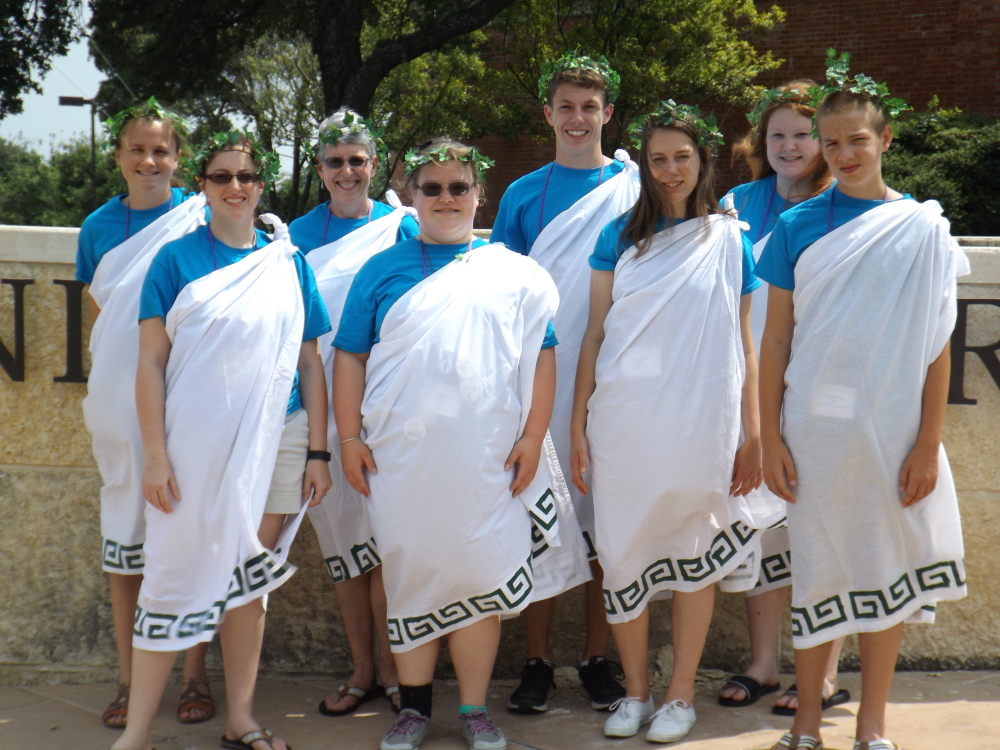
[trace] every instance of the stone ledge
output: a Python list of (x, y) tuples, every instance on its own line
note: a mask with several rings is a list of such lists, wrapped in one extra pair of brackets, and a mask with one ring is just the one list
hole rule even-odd
[(0, 226), (0, 262), (27, 262), (69, 264), (75, 264), (79, 228), (28, 227), (22, 226)]

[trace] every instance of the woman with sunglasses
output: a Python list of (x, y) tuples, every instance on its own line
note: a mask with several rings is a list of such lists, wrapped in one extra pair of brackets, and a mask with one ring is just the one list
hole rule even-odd
[[(403, 210), (369, 199), (368, 192), (379, 162), (377, 151), (378, 129), (352, 110), (341, 109), (320, 125), (316, 148), (316, 169), (331, 199), (289, 225), (292, 241), (307, 257), (335, 327), (339, 323), (340, 313), (354, 274), (368, 258), (402, 240), (416, 236), (419, 230), (414, 219)], [(336, 452), (330, 466), (334, 484), (322, 503), (309, 511), (327, 569), (331, 575), (354, 667), (352, 676), (319, 704), (319, 712), (330, 717), (352, 714), (361, 704), (385, 694), (396, 712), (399, 708), (399, 688), (388, 639), (381, 568), (368, 517), (367, 502), (344, 479)], [(319, 342), (327, 378), (332, 379), (332, 334)], [(332, 417), (329, 421), (329, 445), (336, 445), (338, 438)], [(375, 642), (378, 646), (376, 674)]]
[(553, 477), (549, 459), (555, 455), (546, 437), (555, 384), (553, 316), (558, 299), (553, 282), (534, 260), (474, 238), (475, 209), (482, 198), (481, 172), (492, 163), (472, 148), (440, 138), (406, 155), (406, 182), (419, 218), (420, 234), (372, 257), (354, 277), (334, 343), (334, 405), (344, 472), (352, 487), (368, 498), (373, 529), (382, 561), (390, 638), (400, 682), (402, 712), (381, 743), (382, 750), (414, 750), (429, 736), (434, 671), (442, 637), (447, 636), (459, 687), (461, 734), (474, 750), (500, 750), (507, 742), (486, 713), (487, 690), (500, 638), (500, 616), (521, 612), (531, 599), (532, 511), (547, 539), (556, 544), (553, 492), (569, 502)]
[[(101, 491), (102, 569), (108, 574), (119, 667), (116, 694), (102, 716), (103, 725), (120, 730), (126, 724), (131, 670), (133, 620), (144, 568), (145, 519), (141, 485), (142, 453), (134, 391), (139, 335), (137, 316), (141, 286), (148, 265), (163, 244), (182, 236), (204, 222), (204, 199), (190, 200), (195, 194), (174, 185), (185, 131), (184, 122), (153, 99), (124, 110), (105, 123), (118, 166), (129, 190), (126, 195), (118, 195), (85, 219), (78, 238), (76, 278), (88, 285), (95, 322), (91, 336), (92, 365), (83, 410), (103, 484)], [(184, 724), (209, 720), (215, 713), (205, 671), (205, 644), (197, 644), (185, 654), (182, 691), (176, 717)]]
[(285, 227), (274, 217), (263, 217), (277, 229), (273, 240), (254, 228), (255, 212), (265, 186), (277, 170), (277, 160), (246, 133), (217, 133), (194, 162), (213, 217), (208, 225), (162, 248), (145, 276), (140, 307), (140, 347), (136, 389), (144, 456), (143, 493), (149, 505), (146, 572), (135, 617), (133, 682), (127, 728), (114, 750), (148, 749), (153, 719), (177, 650), (210, 640), (218, 629), (226, 668), (227, 720), (221, 746), (235, 750), (283, 750), (286, 746), (260, 727), (251, 712), (264, 624), (263, 595), (285, 582), (295, 569), (284, 561), (290, 541), (286, 533), (276, 554), (286, 514), (297, 513), (305, 500), (319, 501), (330, 486), (326, 437), (327, 406), (324, 375), (315, 339), (330, 329), (326, 312), (305, 259), (289, 242)]

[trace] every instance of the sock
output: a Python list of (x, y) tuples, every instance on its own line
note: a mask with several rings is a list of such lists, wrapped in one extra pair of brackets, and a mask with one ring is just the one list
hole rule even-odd
[(459, 715), (464, 715), (470, 712), (475, 711), (479, 711), (485, 714), (487, 710), (486, 706), (482, 706), (464, 705), (465, 704), (459, 706)]
[(595, 665), (603, 661), (605, 661), (605, 657), (601, 656), (596, 656), (589, 659), (580, 661), (580, 667), (590, 666), (592, 660)]
[(404, 685), (400, 684), (401, 709), (411, 709), (416, 711), (426, 718), (431, 718), (432, 700), (432, 691), (433, 683), (429, 683), (424, 685), (412, 686)]

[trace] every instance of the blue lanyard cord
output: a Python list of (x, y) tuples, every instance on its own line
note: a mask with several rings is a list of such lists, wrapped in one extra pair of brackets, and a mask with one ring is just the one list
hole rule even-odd
[[(541, 234), (544, 227), (543, 223), (545, 202), (548, 184), (556, 162), (552, 162), (547, 170), (540, 201), (540, 205), (538, 219), (538, 234)], [(602, 185), (606, 164), (602, 163), (599, 174), (598, 186)]]

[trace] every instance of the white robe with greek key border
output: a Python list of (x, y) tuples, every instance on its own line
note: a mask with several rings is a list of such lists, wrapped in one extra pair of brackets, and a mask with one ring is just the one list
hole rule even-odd
[(899, 477), (905, 460), (915, 444), (920, 424), (923, 389), (929, 365), (941, 354), (951, 335), (956, 317), (956, 277), (970, 272), (967, 259), (954, 240), (937, 203), (896, 200), (872, 209), (821, 238), (802, 253), (796, 265), (793, 296), (795, 323), (783, 407), (783, 436), (796, 465), (796, 501), (787, 507), (792, 556), (792, 628), (795, 648), (808, 648), (851, 633), (882, 631), (902, 621), (931, 622), (936, 601), (965, 597), (964, 553), (956, 491), (943, 445), (940, 449), (937, 489), (910, 509), (900, 506)]
[[(152, 651), (173, 651), (211, 640), (226, 611), (247, 603), (284, 583), (296, 568), (262, 546), (257, 539), (302, 342), (304, 311), (301, 288), (286, 227), (270, 214), (261, 218), (275, 227), (275, 239), (265, 247), (184, 286), (164, 322), (172, 345), (166, 369), (165, 425), (168, 455), (181, 495), (169, 515), (147, 505), (146, 567), (135, 620), (133, 646)], [(287, 554), (287, 538), (280, 544)]]
[(142, 446), (135, 401), (135, 384), (139, 343), (138, 316), (142, 284), (150, 264), (162, 245), (186, 235), (204, 222), (205, 197), (200, 195), (184, 202), (111, 250), (101, 258), (88, 291), (101, 310), (92, 330), (90, 344), (92, 359), (87, 395), (83, 401), (84, 419), (92, 438), (93, 451), (102, 479), (101, 504), (102, 568), (105, 572), (128, 575), (142, 575), (144, 565), (145, 511), (141, 481), (143, 462)]

